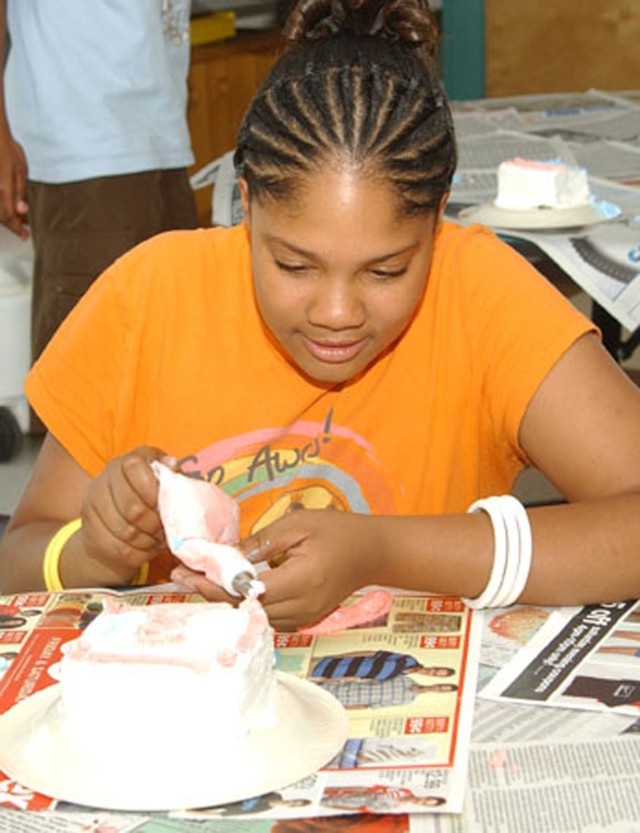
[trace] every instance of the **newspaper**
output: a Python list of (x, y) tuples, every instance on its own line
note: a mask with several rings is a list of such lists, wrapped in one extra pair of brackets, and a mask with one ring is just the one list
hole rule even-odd
[[(480, 672), (480, 693), (476, 701), (465, 806), (462, 815), (412, 816), (410, 833), (529, 833), (533, 830), (554, 833), (640, 833), (640, 721), (637, 713), (614, 707), (572, 704), (570, 708), (542, 708), (538, 697), (530, 700), (501, 696), (501, 692), (522, 665), (522, 657), (533, 659), (522, 676), (525, 687), (542, 667), (548, 680), (558, 666), (568, 678), (598, 660), (600, 673), (614, 667), (609, 658), (617, 655), (626, 669), (623, 675), (635, 677), (640, 671), (627, 671), (640, 662), (631, 652), (640, 650), (640, 603), (630, 602), (612, 605), (593, 605), (580, 608), (547, 608), (520, 606), (485, 613)], [(545, 659), (552, 659), (552, 665), (543, 665)]]
[(464, 224), (459, 212), (470, 205), (492, 203), (497, 191), (497, 166), (514, 156), (544, 161), (557, 160), (587, 168), (595, 205), (601, 210), (603, 221), (595, 225), (560, 230), (544, 229), (494, 229), (507, 240), (520, 239), (534, 243), (619, 324), (633, 334), (640, 324), (640, 98), (638, 90), (613, 94), (592, 90), (585, 93), (525, 96), (454, 103), (454, 115), (459, 147), (459, 162), (446, 212), (448, 218)]
[[(640, 739), (627, 737), (595, 742), (545, 742), (477, 745), (471, 752), (466, 800), (463, 813), (403, 816), (375, 815), (342, 818), (339, 827), (360, 833), (514, 833), (604, 833), (640, 833)], [(288, 821), (232, 819), (191, 822), (179, 819), (81, 813), (22, 813), (0, 810), (0, 831), (8, 833), (39, 833), (53, 830), (62, 833), (192, 833), (276, 833), (313, 833), (330, 830), (330, 819)]]
[[(423, 812), (461, 812), (463, 804), (483, 616), (466, 608), (458, 598), (424, 596), (399, 592), (394, 597), (392, 609), (384, 621), (337, 634), (317, 636), (302, 633), (276, 634), (277, 669), (316, 682), (346, 704), (350, 726), (349, 739), (337, 757), (316, 774), (278, 791), (277, 800), (255, 797), (254, 802), (175, 814), (175, 820), (240, 817), (290, 818), (368, 812), (404, 815)], [(76, 636), (98, 614), (109, 591), (89, 590), (0, 597), (1, 626), (0, 633), (0, 712), (56, 682), (49, 669), (62, 658), (61, 647)], [(69, 812), (72, 825), (83, 808), (62, 806), (52, 797), (36, 794), (0, 772), (0, 808), (42, 811), (27, 816), (31, 826), (44, 820), (46, 811), (66, 810), (53, 816), (60, 826)], [(160, 592), (133, 590), (126, 593), (127, 602), (141, 605), (202, 600), (197, 596), (164, 589)], [(354, 670), (364, 657), (370, 678), (356, 679)], [(390, 652), (402, 661), (385, 665), (379, 652)], [(383, 681), (374, 679), (380, 664), (385, 668)], [(119, 824), (130, 824), (128, 818), (119, 816)], [(169, 814), (163, 814), (163, 823), (169, 823)], [(99, 821), (109, 814), (98, 814)]]
[(191, 187), (195, 190), (209, 186), (213, 186), (211, 217), (211, 225), (228, 227), (240, 224), (244, 218), (239, 187), (235, 167), (233, 161), (234, 151), (230, 151), (215, 159), (191, 176), (190, 181)]
[(514, 606), (510, 608), (485, 612), (478, 685), (481, 694), (476, 700), (472, 732), (472, 744), (561, 740), (606, 739), (640, 729), (636, 716), (609, 710), (596, 713), (590, 710), (576, 709), (570, 712), (563, 710), (552, 711), (540, 708), (537, 701), (530, 703), (526, 701), (487, 697), (486, 693), (498, 673), (513, 664), (520, 651), (528, 651), (533, 639), (546, 639), (540, 633), (549, 621), (555, 622), (559, 618), (569, 621), (576, 612), (576, 608), (551, 608), (532, 606)]
[(331, 819), (304, 819), (287, 821), (271, 819), (254, 820), (234, 819), (193, 821), (158, 817), (138, 818), (118, 815), (77, 813), (69, 814), (21, 813), (9, 810), (3, 811), (0, 807), (0, 833), (95, 833), (222, 833), (310, 833), (331, 832), (343, 829), (357, 833), (408, 833), (412, 823), (407, 815), (368, 815), (335, 817)]
[(534, 703), (540, 705), (627, 715), (636, 720), (640, 719), (640, 603), (634, 601), (555, 610), (536, 634), (493, 678), (480, 692), (480, 698), (500, 699), (510, 702)]
[(411, 820), (411, 833), (543, 833), (640, 833), (640, 739), (635, 736), (592, 742), (545, 742), (501, 744), (484, 744), (473, 748), (471, 752), (467, 798), (463, 814), (455, 816), (414, 816)]
[[(325, 819), (224, 818), (224, 829), (220, 819), (185, 820), (180, 818), (84, 812), (23, 812), (0, 808), (0, 831), (10, 833), (38, 833), (51, 830), (72, 833), (77, 831), (155, 833), (220, 833), (310, 833), (330, 829), (333, 822), (362, 833), (523, 833), (535, 830), (562, 833), (640, 833), (640, 739), (634, 718), (624, 714), (572, 709), (550, 709), (534, 704), (477, 698), (465, 798), (462, 814), (363, 815)], [(534, 639), (549, 640), (543, 629), (560, 617), (567, 623), (577, 614), (585, 615), (582, 609), (519, 606), (484, 613), (480, 674), (483, 686)], [(602, 620), (597, 625), (600, 646), (620, 644), (619, 630), (635, 626), (638, 605), (628, 606), (621, 616), (614, 615), (611, 628)], [(21, 600), (24, 607), (39, 600), (25, 597)]]

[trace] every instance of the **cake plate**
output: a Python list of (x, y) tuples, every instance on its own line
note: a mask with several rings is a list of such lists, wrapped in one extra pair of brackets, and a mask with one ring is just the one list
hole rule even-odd
[(469, 206), (458, 213), (458, 218), (470, 222), (477, 222), (488, 226), (511, 230), (549, 230), (587, 226), (605, 222), (610, 218), (595, 206), (590, 204), (569, 208), (542, 208), (527, 210), (512, 210), (500, 208), (493, 203)]
[[(232, 746), (203, 746), (198, 737), (182, 744), (179, 754), (169, 741), (167, 728), (158, 727), (158, 741), (152, 749), (136, 746), (134, 738), (124, 736), (117, 749), (109, 754), (92, 746), (90, 737), (81, 746), (72, 742), (63, 731), (58, 712), (61, 686), (53, 685), (23, 700), (0, 717), (0, 769), (20, 784), (52, 798), (90, 807), (123, 811), (162, 811), (200, 808), (244, 799), (282, 788), (318, 770), (338, 753), (348, 736), (348, 720), (345, 710), (335, 698), (315, 684), (277, 671), (276, 722), (272, 727), (246, 735)], [(167, 727), (180, 727), (179, 706), (173, 715), (167, 714)]]

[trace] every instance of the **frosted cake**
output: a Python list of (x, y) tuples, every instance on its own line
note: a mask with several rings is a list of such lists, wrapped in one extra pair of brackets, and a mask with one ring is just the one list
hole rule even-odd
[(584, 169), (553, 162), (539, 162), (516, 158), (501, 163), (498, 168), (498, 183), (497, 196), (494, 203), (496, 207), (509, 210), (533, 210), (541, 208), (565, 209), (589, 205), (590, 195), (587, 173)]
[(60, 673), (61, 690), (59, 717), (65, 734), (76, 743), (124, 749), (123, 743), (187, 754), (194, 744), (231, 743), (247, 733), (267, 728), (275, 722), (275, 689), (273, 633), (261, 604), (254, 600), (244, 601), (237, 609), (226, 603), (162, 604), (147, 606), (130, 606), (108, 599), (102, 612), (77, 639), (64, 645)]

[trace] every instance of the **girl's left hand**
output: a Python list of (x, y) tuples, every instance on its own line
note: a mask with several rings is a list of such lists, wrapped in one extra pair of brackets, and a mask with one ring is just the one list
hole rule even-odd
[[(265, 586), (265, 593), (260, 599), (274, 628), (278, 631), (290, 631), (322, 619), (354, 591), (374, 583), (382, 557), (384, 536), (380, 519), (369, 516), (331, 510), (295, 510), (244, 540), (238, 547), (252, 563), (269, 562), (271, 568), (260, 572), (259, 577)], [(171, 579), (210, 601), (240, 602), (206, 579), (203, 574), (196, 573), (179, 564), (172, 572)]]
[(353, 592), (369, 584), (373, 584), (382, 558), (384, 538), (378, 520), (370, 516), (332, 510), (296, 510), (291, 512), (242, 542), (241, 549), (253, 562), (268, 562), (277, 565), (259, 575), (267, 590), (261, 599), (273, 627), (279, 631), (291, 631), (300, 626), (318, 621), (329, 613)]

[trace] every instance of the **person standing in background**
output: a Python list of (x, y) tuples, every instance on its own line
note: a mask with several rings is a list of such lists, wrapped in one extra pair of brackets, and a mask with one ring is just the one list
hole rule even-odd
[[(38, 357), (63, 319), (100, 273), (119, 256), (143, 240), (165, 230), (197, 227), (196, 205), (186, 170), (193, 160), (186, 114), (190, 44), (189, 40), (190, 0), (55, 0), (0, 0), (0, 169), (0, 221), (24, 240), (31, 233), (35, 251), (32, 318), (32, 361)], [(32, 416), (32, 430), (42, 432), (40, 422)]]

